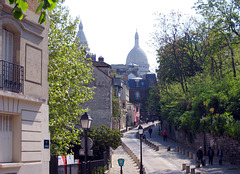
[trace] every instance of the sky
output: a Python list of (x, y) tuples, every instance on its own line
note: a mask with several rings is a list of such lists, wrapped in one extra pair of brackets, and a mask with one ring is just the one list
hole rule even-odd
[(155, 12), (168, 13), (173, 10), (177, 11), (177, 10), (185, 14), (196, 14), (192, 7), (197, 0), (119, 0), (65, 0), (64, 5), (68, 7), (70, 11), (70, 15), (74, 18), (78, 16), (82, 22), (83, 26), (83, 30), (87, 39), (91, 53), (95, 53), (97, 58), (100, 56), (104, 57), (104, 61), (109, 64), (126, 64), (126, 59), (128, 54), (134, 46), (135, 42), (135, 33), (138, 32), (139, 38), (139, 46), (143, 49), (147, 56), (150, 67), (150, 71), (154, 73), (158, 65), (156, 61), (156, 54), (155, 49), (151, 44), (151, 35), (154, 31), (154, 25), (156, 16), (154, 14)]

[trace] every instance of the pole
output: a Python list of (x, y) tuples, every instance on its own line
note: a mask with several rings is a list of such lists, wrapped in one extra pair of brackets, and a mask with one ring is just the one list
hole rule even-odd
[(206, 156), (206, 138), (205, 125), (205, 119), (204, 121), (204, 156)]
[(126, 112), (126, 133), (128, 130), (128, 117)]
[(140, 134), (140, 174), (143, 174), (143, 170), (142, 159), (142, 134)]
[(123, 174), (122, 167), (121, 165), (121, 167), (120, 174)]
[(84, 148), (85, 152), (85, 174), (88, 174), (87, 165), (87, 128), (85, 129), (84, 130), (85, 144), (85, 150)]

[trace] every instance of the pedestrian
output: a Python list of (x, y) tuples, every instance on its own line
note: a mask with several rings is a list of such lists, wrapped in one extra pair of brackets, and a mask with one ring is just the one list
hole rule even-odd
[(209, 147), (208, 154), (209, 160), (209, 164), (213, 165), (213, 163), (214, 151), (215, 150), (211, 149), (211, 147)]
[(167, 131), (165, 129), (163, 132), (163, 141), (167, 141)]
[(150, 134), (150, 138), (151, 138), (152, 130), (151, 126), (148, 130), (149, 134)]
[(143, 138), (142, 136), (144, 143), (146, 139), (146, 138), (145, 134), (143, 134)]
[(205, 166), (203, 159), (203, 155), (202, 146), (200, 146), (199, 150), (197, 152), (197, 157), (199, 161), (201, 161), (202, 166)]
[(217, 152), (217, 156), (219, 157), (219, 165), (223, 165), (222, 164), (223, 150), (221, 148), (220, 146)]

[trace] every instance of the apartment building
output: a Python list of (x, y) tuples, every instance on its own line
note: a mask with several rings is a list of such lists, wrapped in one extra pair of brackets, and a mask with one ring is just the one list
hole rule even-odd
[(49, 143), (50, 139), (49, 129), (48, 93), (48, 82), (47, 78), (48, 66), (48, 29), (49, 25), (42, 25), (38, 24), (39, 15), (34, 13), (37, 6), (37, 0), (28, 1), (29, 6), (27, 11), (24, 14), (23, 20), (15, 20), (11, 12), (14, 6), (8, 4), (8, 0), (0, 0), (0, 174), (4, 174), (8, 173), (15, 174), (28, 174), (32, 173), (36, 174), (49, 173), (50, 147)]

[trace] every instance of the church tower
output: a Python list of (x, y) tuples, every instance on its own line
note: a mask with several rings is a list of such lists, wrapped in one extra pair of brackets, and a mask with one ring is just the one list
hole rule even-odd
[[(79, 30), (77, 34), (77, 38), (79, 38), (80, 42), (80, 46), (86, 47), (88, 47), (88, 42), (86, 38), (83, 30), (83, 26), (82, 21), (80, 21), (79, 28)], [(91, 49), (87, 48), (87, 51), (91, 51), (89, 50)]]

